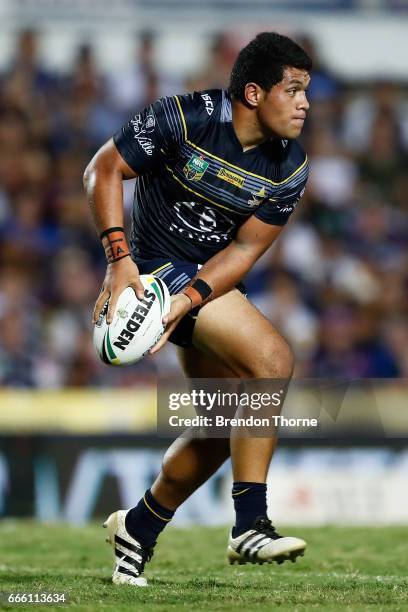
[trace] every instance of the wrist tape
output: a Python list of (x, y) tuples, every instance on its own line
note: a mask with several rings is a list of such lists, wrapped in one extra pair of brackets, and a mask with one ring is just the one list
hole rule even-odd
[(184, 289), (183, 293), (189, 297), (191, 304), (192, 309), (196, 307), (204, 304), (211, 300), (212, 296), (212, 289), (204, 280), (200, 279), (196, 279), (192, 284)]
[(105, 253), (108, 263), (113, 263), (125, 257), (130, 256), (130, 252), (127, 243), (123, 227), (113, 227), (104, 231), (99, 235), (105, 250)]

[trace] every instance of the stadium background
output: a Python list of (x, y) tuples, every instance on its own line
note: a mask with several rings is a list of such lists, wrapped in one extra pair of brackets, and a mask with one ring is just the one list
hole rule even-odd
[[(128, 117), (159, 96), (191, 90), (225, 86), (236, 51), (258, 31), (272, 29), (295, 36), (313, 56), (315, 68), (310, 91), (311, 110), (302, 139), (310, 158), (311, 178), (304, 199), (276, 247), (259, 262), (248, 280), (251, 298), (288, 338), (296, 352), (296, 377), (335, 381), (370, 380), (374, 408), (363, 423), (358, 417), (361, 406), (356, 400), (346, 428), (333, 428), (332, 436), (321, 440), (283, 439), (271, 470), (273, 520), (307, 525), (330, 523), (386, 524), (407, 522), (406, 482), (408, 462), (406, 403), (408, 363), (407, 159), (408, 147), (407, 33), (408, 5), (402, 0), (335, 0), (244, 3), (240, 1), (178, 3), (174, 0), (142, 1), (0, 1), (0, 516), (34, 516), (42, 521), (65, 519), (78, 524), (114, 508), (132, 506), (157, 472), (165, 441), (155, 435), (155, 388), (158, 374), (171, 376), (179, 373), (171, 347), (131, 368), (110, 370), (97, 361), (91, 342), (91, 310), (105, 271), (105, 258), (90, 221), (82, 186), (82, 173), (92, 154)], [(228, 464), (177, 513), (175, 523), (226, 524), (232, 518)], [(379, 379), (387, 379), (386, 394), (378, 406)], [(133, 187), (127, 182), (124, 202), (129, 211)], [(388, 408), (393, 414), (392, 426), (384, 419)]]

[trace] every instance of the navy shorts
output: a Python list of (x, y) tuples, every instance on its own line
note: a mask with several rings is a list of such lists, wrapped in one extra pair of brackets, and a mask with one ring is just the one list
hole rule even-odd
[[(164, 259), (160, 258), (149, 260), (135, 260), (141, 274), (153, 274), (159, 277), (166, 285), (171, 295), (179, 293), (185, 288), (196, 275), (201, 266), (190, 262)], [(169, 338), (170, 342), (184, 348), (188, 348), (192, 346), (192, 340), (195, 323), (200, 307), (196, 307), (189, 312), (180, 322)], [(237, 287), (243, 294), (247, 293), (244, 286), (241, 282)]]

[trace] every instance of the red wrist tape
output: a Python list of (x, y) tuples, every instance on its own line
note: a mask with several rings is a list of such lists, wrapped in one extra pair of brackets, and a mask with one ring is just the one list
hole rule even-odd
[(127, 243), (124, 228), (118, 227), (113, 227), (102, 232), (100, 236), (108, 263), (113, 263), (125, 257), (130, 256), (130, 252)]

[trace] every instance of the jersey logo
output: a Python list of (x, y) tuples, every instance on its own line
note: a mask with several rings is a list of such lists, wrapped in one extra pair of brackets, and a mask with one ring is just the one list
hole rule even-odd
[(252, 198), (248, 200), (248, 202), (249, 206), (253, 207), (258, 205), (262, 202), (261, 201), (265, 196), (266, 195), (265, 188), (263, 187), (256, 193), (251, 192)]
[(134, 139), (136, 139), (138, 143), (143, 150), (148, 156), (152, 156), (155, 147), (151, 138), (146, 134), (151, 134), (155, 128), (155, 117), (151, 114), (146, 117), (144, 122), (140, 114), (131, 119), (130, 122), (134, 131)]
[(218, 171), (217, 176), (220, 178), (230, 183), (239, 188), (242, 188), (244, 184), (245, 180), (246, 179), (237, 174), (231, 171), (224, 168), (222, 168)]
[(209, 94), (204, 93), (200, 95), (202, 96), (201, 97), (205, 103), (205, 106), (207, 114), (210, 115), (212, 114), (214, 110), (214, 106), (211, 98), (209, 95)]
[(195, 181), (199, 181), (202, 177), (207, 169), (209, 165), (209, 163), (205, 161), (204, 157), (202, 156), (193, 155), (184, 167), (183, 170), (184, 174), (188, 180)]
[[(301, 199), (304, 194), (306, 187), (303, 187), (303, 188), (297, 198), (292, 202), (288, 204), (279, 206), (278, 208), (280, 213), (291, 213), (296, 209), (297, 205)], [(269, 199), (272, 200), (272, 198)]]
[(221, 245), (226, 244), (229, 240), (234, 227), (234, 222), (216, 208), (196, 202), (177, 202), (172, 206), (176, 214), (169, 228), (171, 232), (176, 232), (183, 236), (200, 243), (217, 244)]

